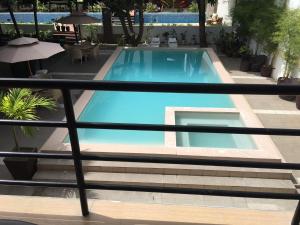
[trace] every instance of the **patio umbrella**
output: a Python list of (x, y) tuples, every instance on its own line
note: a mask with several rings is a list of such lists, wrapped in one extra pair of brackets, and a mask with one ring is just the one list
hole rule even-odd
[(28, 61), (48, 58), (51, 56), (64, 51), (64, 50), (59, 44), (47, 42), (42, 42), (35, 38), (21, 37), (8, 42), (8, 45), (0, 47), (0, 62), (11, 63), (23, 62), (27, 61), (28, 68), (30, 76), (32, 73), (30, 65)]
[[(101, 21), (96, 18), (90, 16), (85, 13), (81, 12), (72, 12), (69, 16), (63, 17), (57, 20), (56, 22), (63, 24), (74, 24), (79, 25), (80, 38), (81, 40), (81, 36), (80, 25), (83, 24), (87, 24), (98, 23)], [(76, 32), (75, 33), (76, 35)]]

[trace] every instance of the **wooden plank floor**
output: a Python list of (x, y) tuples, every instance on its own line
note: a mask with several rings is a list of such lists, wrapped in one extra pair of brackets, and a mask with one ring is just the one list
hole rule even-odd
[(81, 217), (81, 215), (78, 199), (69, 199), (42, 197), (22, 196), (10, 196), (0, 195), (0, 219), (16, 219), (30, 222), (42, 225), (92, 225), (96, 224), (107, 225), (176, 225), (182, 224), (185, 225), (271, 225), (286, 225), (290, 224), (291, 219), (293, 212), (269, 211), (249, 210), (245, 209), (227, 208), (219, 208), (169, 205), (130, 203), (125, 203), (97, 200), (89, 200), (90, 216), (86, 218)]

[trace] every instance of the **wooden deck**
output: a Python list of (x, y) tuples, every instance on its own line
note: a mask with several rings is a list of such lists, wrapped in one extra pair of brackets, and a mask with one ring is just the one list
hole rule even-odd
[(0, 198), (0, 219), (16, 219), (30, 222), (42, 225), (66, 225), (70, 224), (75, 225), (95, 224), (108, 225), (165, 225), (231, 225), (261, 225), (265, 224), (276, 225), (286, 225), (290, 224), (291, 218), (294, 212), (269, 211), (249, 210), (245, 209), (227, 208), (215, 208), (205, 207), (185, 206), (167, 205), (151, 204), (125, 203), (97, 200), (89, 200), (90, 216), (86, 218), (81, 217), (79, 202), (77, 199), (69, 199), (42, 197), (22, 196), (8, 196), (2, 195)]

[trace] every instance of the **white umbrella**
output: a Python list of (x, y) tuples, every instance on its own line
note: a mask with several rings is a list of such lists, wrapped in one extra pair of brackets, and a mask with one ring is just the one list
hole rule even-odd
[(35, 38), (21, 37), (8, 42), (8, 45), (0, 47), (0, 62), (10, 63), (14, 63), (28, 61), (28, 69), (31, 76), (32, 74), (30, 66), (29, 61), (48, 58), (56, 54), (65, 51), (59, 44), (55, 43), (46, 42), (42, 42)]

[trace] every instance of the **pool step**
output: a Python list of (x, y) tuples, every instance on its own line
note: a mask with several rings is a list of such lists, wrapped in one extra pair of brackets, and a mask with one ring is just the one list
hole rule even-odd
[[(87, 172), (109, 172), (120, 173), (153, 174), (176, 175), (208, 176), (229, 177), (242, 177), (253, 178), (276, 179), (292, 180), (292, 174), (290, 171), (282, 170), (258, 169), (252, 168), (219, 167), (213, 166), (187, 165), (166, 164), (152, 163), (144, 163), (122, 162), (93, 161), (83, 161), (84, 171)], [(38, 166), (39, 170), (68, 171), (74, 171), (73, 160), (56, 160), (40, 159)]]
[[(295, 186), (291, 180), (272, 179), (254, 178), (226, 177), (201, 175), (197, 176), (189, 175), (177, 175), (155, 174), (129, 173), (118, 173), (96, 172), (85, 172), (84, 175), (87, 183), (91, 182), (93, 183), (106, 184), (141, 185), (160, 187), (171, 187), (194, 188), (216, 189), (220, 189), (242, 191), (244, 190), (249, 191), (283, 193), (296, 193)], [(34, 175), (34, 180), (52, 180), (50, 181), (59, 180), (70, 181), (75, 180), (75, 176), (74, 172), (70, 171), (40, 170)]]

